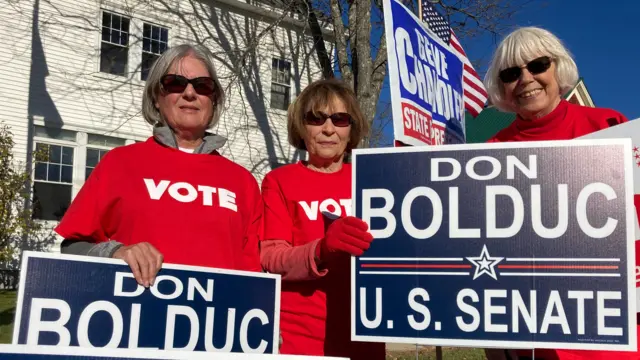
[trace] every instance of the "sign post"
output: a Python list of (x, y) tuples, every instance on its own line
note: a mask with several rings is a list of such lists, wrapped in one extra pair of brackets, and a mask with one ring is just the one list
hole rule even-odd
[(374, 240), (370, 248), (362, 257), (352, 258), (352, 339), (358, 341), (391, 342), (430, 345), (516, 348), (590, 349), (632, 351), (636, 349), (636, 313), (634, 277), (634, 212), (630, 139), (455, 145), (443, 147), (417, 147), (353, 150), (353, 213), (369, 224)]

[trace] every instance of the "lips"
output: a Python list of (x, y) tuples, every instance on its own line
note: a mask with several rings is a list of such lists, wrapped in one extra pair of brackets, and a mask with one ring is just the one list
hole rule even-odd
[(534, 97), (538, 95), (542, 90), (542, 89), (538, 88), (540, 89), (535, 89), (523, 92), (518, 95), (518, 98), (525, 99)]

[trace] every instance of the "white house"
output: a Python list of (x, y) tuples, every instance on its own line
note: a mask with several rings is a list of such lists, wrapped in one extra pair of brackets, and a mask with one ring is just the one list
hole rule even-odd
[[(149, 66), (166, 47), (186, 42), (205, 44), (215, 54), (218, 74), (227, 94), (224, 114), (215, 131), (229, 139), (221, 153), (252, 171), (259, 179), (275, 165), (297, 161), (302, 155), (288, 145), (286, 130), (286, 109), (294, 97), (311, 81), (322, 76), (304, 18), (288, 16), (264, 2), (228, 0), (12, 0), (0, 7), (0, 43), (4, 44), (0, 57), (0, 121), (9, 125), (14, 135), (16, 158), (33, 169), (35, 218), (54, 222), (60, 218), (102, 156), (111, 148), (147, 139), (152, 131), (140, 114), (142, 90)], [(31, 159), (31, 151), (41, 147), (49, 152), (48, 162), (39, 162)], [(328, 40), (333, 34), (323, 29)]]

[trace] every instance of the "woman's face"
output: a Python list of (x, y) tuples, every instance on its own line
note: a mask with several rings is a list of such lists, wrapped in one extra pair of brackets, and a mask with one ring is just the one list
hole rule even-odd
[[(173, 129), (177, 136), (186, 135), (189, 137), (201, 137), (208, 126), (213, 112), (213, 94), (208, 95), (197, 92), (191, 83), (187, 84), (183, 91), (173, 83), (169, 83), (167, 86), (163, 85), (155, 105), (157, 107), (169, 126)], [(180, 75), (188, 79), (204, 77), (210, 77), (208, 70), (202, 62), (193, 56), (189, 55), (174, 63), (169, 70), (167, 75)], [(216, 85), (212, 85), (214, 90)], [(202, 87), (198, 84), (198, 88)]]
[(559, 85), (556, 79), (556, 65), (554, 61), (551, 61), (550, 65), (545, 71), (538, 73), (532, 73), (524, 64), (520, 64), (521, 74), (515, 81), (505, 83), (503, 80), (505, 102), (510, 104), (516, 113), (525, 119), (533, 119), (545, 116), (553, 111), (560, 101), (560, 92)]
[(316, 114), (320, 117), (324, 117), (325, 122), (321, 125), (312, 125), (307, 122), (305, 125), (306, 132), (304, 137), (304, 141), (311, 161), (314, 158), (325, 160), (336, 160), (342, 157), (345, 152), (350, 139), (351, 124), (341, 127), (334, 124), (333, 120), (327, 117), (337, 113), (348, 113), (343, 101), (334, 98), (330, 105), (320, 111), (324, 115)]

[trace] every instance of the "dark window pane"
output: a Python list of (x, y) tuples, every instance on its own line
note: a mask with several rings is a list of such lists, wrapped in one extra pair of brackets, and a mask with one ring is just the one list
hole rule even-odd
[(128, 34), (123, 32), (122, 34), (121, 32), (120, 43), (120, 44), (124, 46), (128, 46)]
[(273, 69), (277, 69), (278, 63), (278, 59), (273, 58), (272, 61), (272, 67)]
[(148, 76), (150, 70), (152, 66), (155, 61), (159, 56), (147, 53), (143, 53), (142, 55), (141, 72), (141, 80), (146, 80)]
[(71, 203), (71, 195), (72, 187), (68, 185), (55, 184), (39, 182), (34, 182), (33, 193), (33, 216), (35, 219), (50, 220), (60, 220)]
[(62, 166), (61, 173), (61, 182), (70, 183), (72, 182), (72, 173), (73, 167), (71, 166)]
[(120, 30), (121, 28), (121, 17), (116, 15), (112, 15), (112, 28)]
[(69, 147), (62, 147), (62, 164), (71, 165), (73, 165), (73, 148)]
[(168, 41), (168, 30), (169, 29), (163, 28), (161, 30), (161, 38), (160, 40), (165, 43), (169, 42)]
[(48, 181), (59, 182), (60, 180), (60, 165), (54, 164), (49, 164), (48, 169), (48, 178), (47, 176)]
[(111, 42), (115, 44), (120, 44), (120, 31), (113, 30), (111, 36)]
[(128, 48), (122, 47), (115, 45), (104, 43), (102, 43), (101, 48), (101, 52), (100, 71), (117, 75), (125, 75), (127, 65), (128, 55)]
[(108, 150), (101, 150), (100, 153), (100, 160), (102, 160), (102, 159), (108, 152)]
[(103, 27), (102, 30), (102, 41), (110, 41), (110, 29), (106, 27)]
[(167, 47), (167, 43), (166, 43), (162, 42), (164, 43), (160, 43), (160, 53), (164, 53), (166, 51)]
[(151, 26), (148, 24), (144, 24), (143, 27), (143, 37), (149, 38), (151, 33)]
[(57, 164), (61, 163), (61, 146), (54, 145), (50, 145), (49, 150), (49, 155), (48, 162)]
[(160, 38), (159, 29), (160, 31), (159, 27), (153, 26), (152, 29), (152, 39), (157, 40), (161, 39)]
[(99, 150), (95, 149), (87, 149), (87, 153), (86, 166), (88, 166), (95, 167), (97, 164), (99, 160)]
[(128, 34), (129, 30), (129, 19), (123, 17), (122, 20), (122, 28), (121, 26), (122, 31), (127, 32)]
[(106, 12), (103, 12), (102, 22), (102, 26), (105, 27), (110, 27), (111, 21), (110, 14)]
[(49, 152), (47, 144), (37, 143), (36, 146), (35, 156), (38, 161), (48, 161), (48, 152)]
[(47, 164), (45, 163), (36, 163), (34, 174), (35, 181), (36, 180), (46, 180), (47, 178)]
[(146, 38), (143, 38), (143, 51), (150, 51), (151, 47), (150, 43), (150, 39)]
[(152, 40), (151, 43), (151, 52), (154, 52), (152, 53), (157, 54), (159, 51), (159, 44), (157, 40)]
[(86, 167), (85, 172), (85, 181), (88, 180), (89, 176), (90, 176), (93, 170), (94, 169), (90, 167)]

